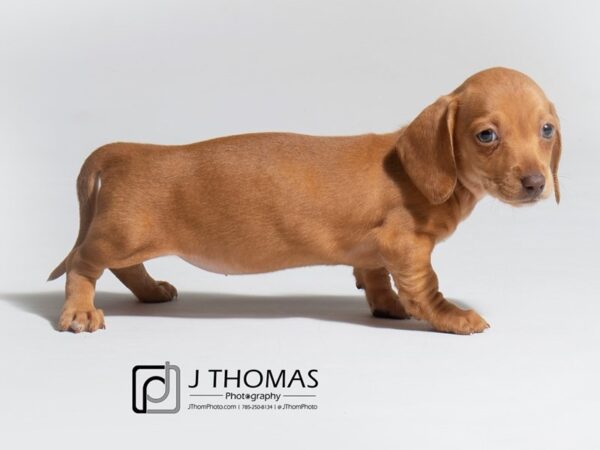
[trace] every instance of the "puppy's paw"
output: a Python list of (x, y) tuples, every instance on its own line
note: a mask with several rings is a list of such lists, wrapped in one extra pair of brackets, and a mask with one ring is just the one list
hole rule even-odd
[(458, 308), (454, 308), (452, 311), (437, 317), (434, 323), (432, 323), (435, 329), (439, 331), (465, 335), (482, 332), (491, 326), (474, 310), (462, 310)]
[(368, 292), (367, 295), (368, 300), (373, 316), (377, 318), (395, 319), (399, 320), (408, 319), (411, 317), (405, 310), (399, 300), (396, 294), (392, 292), (385, 291), (376, 293)]
[(105, 328), (104, 315), (102, 309), (80, 310), (69, 308), (65, 308), (62, 312), (58, 322), (58, 329), (61, 331), (71, 331), (75, 333), (86, 332), (93, 332)]
[(399, 311), (393, 311), (373, 310), (372, 315), (377, 318), (391, 319), (402, 320), (409, 319), (412, 317), (402, 309)]
[(165, 300), (163, 301), (170, 301), (176, 299), (178, 295), (178, 291), (177, 290), (174, 286), (169, 283), (165, 281), (157, 281), (159, 288), (163, 293), (163, 297)]
[(141, 302), (148, 303), (158, 303), (171, 301), (177, 298), (178, 294), (177, 290), (174, 286), (169, 283), (165, 281), (157, 281), (155, 286), (153, 290), (142, 297), (138, 297)]

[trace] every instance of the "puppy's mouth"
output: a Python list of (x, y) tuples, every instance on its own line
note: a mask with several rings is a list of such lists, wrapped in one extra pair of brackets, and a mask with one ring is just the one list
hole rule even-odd
[(522, 206), (531, 205), (537, 203), (541, 200), (542, 200), (542, 196), (541, 195), (535, 198), (516, 199), (500, 198), (500, 200), (512, 206)]
[(548, 197), (548, 193), (544, 191), (534, 196), (528, 195), (528, 193), (523, 190), (521, 186), (517, 186), (513, 184), (499, 183), (489, 180), (485, 187), (487, 192), (492, 196), (503, 202), (512, 206), (525, 206), (534, 204)]

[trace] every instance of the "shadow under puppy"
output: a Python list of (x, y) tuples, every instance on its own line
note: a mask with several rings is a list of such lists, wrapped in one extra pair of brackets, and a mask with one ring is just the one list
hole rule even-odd
[(171, 284), (151, 278), (142, 262), (163, 255), (176, 255), (203, 269), (224, 274), (251, 274), (301, 266), (341, 264), (353, 266), (358, 288), (364, 289), (373, 315), (400, 319), (412, 317), (429, 321), (436, 330), (464, 334), (480, 332), (489, 326), (474, 310), (462, 310), (443, 298), (429, 258), (436, 243), (448, 237), (486, 193), (514, 206), (531, 203), (547, 197), (552, 191), (559, 202), (557, 172), (561, 150), (559, 122), (555, 109), (535, 82), (518, 71), (495, 67), (478, 73), (425, 109), (407, 126), (393, 133), (338, 137), (318, 137), (286, 133), (261, 133), (225, 137), (188, 145), (168, 146), (117, 142), (97, 149), (85, 161), (77, 182), (80, 211), (80, 231), (73, 249), (48, 278), (54, 279), (66, 273), (66, 297), (58, 329), (79, 332), (104, 328), (104, 314), (94, 306), (95, 282), (108, 267), (142, 302), (171, 301), (178, 293)]

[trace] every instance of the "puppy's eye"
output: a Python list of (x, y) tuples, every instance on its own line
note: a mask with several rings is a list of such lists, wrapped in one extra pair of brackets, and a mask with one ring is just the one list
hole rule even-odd
[(541, 130), (541, 134), (543, 138), (548, 139), (552, 138), (552, 137), (554, 133), (554, 127), (551, 123), (547, 123), (542, 126)]
[(491, 129), (487, 129), (480, 132), (476, 135), (476, 137), (481, 143), (488, 144), (493, 142), (497, 140), (499, 138), (498, 137), (495, 131)]

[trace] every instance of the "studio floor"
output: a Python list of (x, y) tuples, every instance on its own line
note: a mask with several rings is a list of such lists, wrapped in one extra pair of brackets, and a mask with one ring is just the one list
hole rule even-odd
[[(328, 443), (353, 448), (376, 445), (381, 448), (397, 448), (400, 442), (411, 448), (437, 448), (442, 441), (445, 448), (593, 448), (599, 441), (594, 429), (598, 399), (598, 305), (587, 296), (587, 289), (571, 292), (569, 300), (556, 286), (555, 277), (530, 278), (526, 285), (509, 282), (523, 267), (505, 267), (499, 274), (479, 273), (486, 283), (472, 282), (476, 274), (458, 273), (448, 293), (470, 295), (456, 302), (464, 307), (475, 307), (493, 326), (480, 335), (458, 336), (433, 332), (426, 323), (371, 318), (364, 298), (355, 290), (350, 268), (310, 268), (249, 277), (227, 277), (204, 273), (173, 258), (150, 263), (150, 272), (170, 271), (183, 287), (177, 300), (164, 304), (140, 304), (108, 273), (100, 280), (96, 303), (106, 314), (107, 329), (91, 334), (60, 333), (54, 329), (63, 298), (59, 280), (38, 291), (16, 290), (0, 294), (0, 325), (3, 337), (2, 380), (5, 387), (3, 422), (11, 421), (4, 438), (25, 445), (74, 442), (92, 449), (133, 443), (152, 449), (171, 445), (264, 442), (264, 447), (304, 448)], [(318, 410), (188, 410), (185, 398), (179, 414), (133, 414), (131, 406), (133, 365), (162, 363), (178, 364), (190, 386), (194, 369), (318, 371), (319, 386), (311, 392)], [(486, 296), (476, 300), (476, 291)], [(470, 279), (471, 286), (459, 287)], [(252, 389), (255, 393), (274, 390)]]

